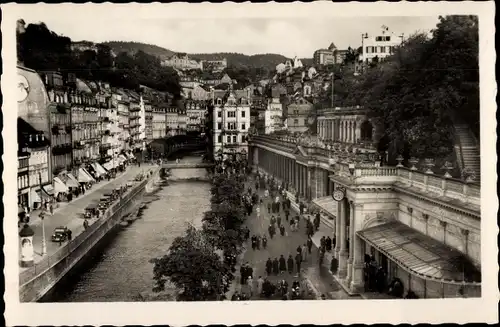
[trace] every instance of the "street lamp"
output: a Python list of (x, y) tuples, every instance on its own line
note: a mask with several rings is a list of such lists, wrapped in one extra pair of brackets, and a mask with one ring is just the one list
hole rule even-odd
[[(44, 220), (45, 212), (43, 211), (40, 212), (39, 218), (41, 219), (42, 223), (42, 244), (41, 255), (44, 256), (45, 256), (47, 252), (46, 243), (45, 231)], [(40, 195), (41, 197), (42, 193), (42, 187), (41, 174), (39, 171), (38, 175), (39, 179)]]

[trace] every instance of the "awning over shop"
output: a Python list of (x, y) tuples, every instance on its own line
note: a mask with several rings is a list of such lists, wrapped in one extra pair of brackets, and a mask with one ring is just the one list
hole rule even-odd
[(99, 173), (103, 175), (107, 174), (107, 171), (98, 163), (93, 164), (95, 165), (95, 168), (98, 172), (99, 170)]
[(54, 192), (55, 194), (64, 193), (68, 193), (69, 191), (68, 187), (67, 187), (59, 177), (54, 177), (53, 182), (54, 180)]
[(338, 203), (330, 196), (326, 196), (313, 200), (313, 203), (324, 211), (329, 215), (336, 218), (337, 214), (337, 209)]
[(92, 168), (94, 172), (96, 177), (101, 177), (99, 176), (103, 175), (96, 167), (95, 163), (91, 163), (90, 165)]
[(42, 187), (44, 191), (43, 193), (42, 191), (42, 198), (44, 195), (45, 194), (49, 196), (53, 196), (55, 193), (55, 191), (52, 185), (51, 184), (47, 184)]
[(103, 167), (107, 170), (112, 170), (114, 168), (113, 163), (113, 161), (109, 161), (105, 163), (104, 162)]
[(76, 188), (80, 186), (77, 179), (70, 173), (67, 174), (68, 180), (67, 178), (66, 185), (69, 187), (76, 187)]
[(78, 175), (78, 180), (80, 183), (84, 183), (93, 182), (94, 180), (87, 171), (82, 168), (79, 168)]
[(392, 221), (390, 222), (376, 226), (357, 232), (357, 235), (381, 252), (408, 272), (424, 279), (432, 280), (444, 283), (480, 283), (480, 271), (461, 253), (432, 238), (421, 233), (398, 221)]
[[(41, 191), (40, 188), (38, 188), (32, 187), (30, 191), (31, 203), (33, 203), (38, 202), (38, 203), (42, 202), (41, 200), (41, 196), (39, 192)], [(42, 193), (46, 193), (44, 192), (42, 191)]]
[(127, 158), (123, 155), (121, 154), (119, 157), (122, 161), (123, 162), (127, 161)]

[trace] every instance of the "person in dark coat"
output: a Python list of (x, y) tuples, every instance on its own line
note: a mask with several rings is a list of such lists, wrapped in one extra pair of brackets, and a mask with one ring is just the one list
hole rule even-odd
[(293, 273), (294, 267), (294, 261), (291, 254), (290, 254), (287, 261), (288, 268), (288, 272), (291, 274)]
[(269, 276), (272, 273), (273, 263), (271, 259), (272, 258), (268, 258), (268, 260), (266, 262), (266, 272)]
[(258, 235), (256, 237), (256, 246), (257, 250), (260, 250), (261, 237)]
[(282, 225), (279, 227), (281, 236), (285, 236), (285, 229), (284, 225)]
[(325, 248), (326, 239), (323, 235), (320, 240), (320, 248), (324, 250)]
[(265, 234), (262, 239), (262, 244), (264, 249), (266, 249), (267, 245), (267, 237), (266, 239)]
[(281, 226), (281, 222), (282, 220), (280, 215), (278, 215), (277, 220), (278, 227), (279, 226)]
[(302, 251), (302, 247), (299, 245), (296, 250), (298, 254), (303, 254), (301, 253)]
[(256, 235), (252, 236), (251, 240), (252, 248), (254, 251), (256, 248), (256, 236), (254, 236)]
[(301, 202), (299, 206), (300, 214), (301, 215), (304, 213), (305, 205)]
[(286, 261), (283, 255), (281, 255), (279, 261), (279, 271), (281, 274), (285, 272), (286, 270)]
[(320, 221), (321, 217), (319, 212), (317, 212), (314, 219), (314, 227), (315, 231), (318, 231), (320, 223)]
[(268, 230), (269, 234), (271, 239), (273, 239), (273, 238), (275, 231), (273, 225), (269, 225)]
[(68, 241), (71, 241), (72, 239), (72, 232), (69, 228), (67, 231), (67, 235)]
[(271, 203), (268, 203), (267, 205), (268, 213), (271, 213)]
[(307, 241), (307, 243), (308, 253), (311, 254), (311, 250), (313, 243), (311, 237), (309, 237)]
[(297, 268), (297, 274), (300, 274), (301, 268), (302, 259), (302, 255), (299, 253), (297, 253), (295, 257), (295, 261)]
[(280, 274), (279, 273), (279, 262), (277, 258), (276, 257), (273, 261), (273, 273), (276, 275)]
[(330, 252), (332, 248), (332, 240), (329, 235), (326, 239), (326, 251)]
[(289, 219), (290, 212), (287, 208), (285, 211), (285, 218), (287, 222)]
[(245, 283), (246, 281), (249, 277), (252, 278), (253, 278), (253, 269), (247, 262), (246, 267), (246, 274), (245, 274), (246, 276)]
[(240, 268), (240, 284), (244, 285), (244, 284), (246, 280), (246, 266), (244, 263)]

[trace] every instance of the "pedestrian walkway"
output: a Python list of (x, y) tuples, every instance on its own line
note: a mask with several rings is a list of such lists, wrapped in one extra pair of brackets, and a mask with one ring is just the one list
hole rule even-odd
[[(267, 204), (272, 200), (268, 198), (261, 204), (257, 204), (254, 208), (253, 213), (248, 217), (246, 225), (250, 230), (250, 236), (255, 235), (266, 236), (268, 241), (266, 250), (261, 245), (260, 250), (253, 250), (251, 244), (250, 238), (245, 245), (246, 249), (242, 256), (241, 264), (248, 262), (253, 269), (254, 285), (259, 277), (259, 276), (266, 277), (274, 284), (283, 279), (287, 280), (290, 290), (293, 280), (300, 280), (303, 288), (306, 292), (306, 299), (319, 299), (323, 293), (328, 298), (347, 298), (347, 297), (325, 267), (319, 267), (318, 252), (317, 248), (313, 247), (311, 253), (307, 255), (306, 261), (302, 263), (300, 278), (297, 274), (295, 262), (294, 263), (294, 271), (291, 275), (287, 272), (281, 275), (275, 276), (274, 275), (268, 276), (265, 269), (265, 264), (268, 258), (279, 258), (281, 254), (287, 259), (290, 253), (294, 259), (297, 252), (297, 246), (305, 244), (307, 240), (306, 231), (306, 222), (301, 218), (298, 231), (291, 231), (289, 222), (285, 220), (284, 208), (280, 208), (280, 215), (286, 231), (285, 236), (281, 236), (278, 230), (272, 240), (268, 231), (271, 215), (277, 216), (277, 214), (268, 213)], [(235, 291), (244, 292), (248, 295), (248, 287), (240, 285), (240, 280), (239, 265), (237, 269), (234, 289), (227, 294), (229, 299)], [(260, 216), (258, 218), (255, 210), (258, 205), (260, 208)], [(254, 294), (251, 298), (253, 300), (261, 299), (258, 294)], [(259, 195), (262, 199), (264, 196), (264, 191), (260, 190)], [(290, 211), (290, 218), (294, 217), (297, 213)]]
[[(90, 204), (99, 200), (106, 191), (119, 187), (131, 180), (139, 173), (147, 171), (156, 166), (143, 164), (140, 166), (131, 166), (124, 172), (111, 181), (103, 181), (93, 186), (91, 190), (87, 191), (84, 195), (79, 197), (68, 203), (65, 203), (54, 210), (54, 215), (46, 214), (43, 225), (39, 215), (40, 211), (35, 211), (31, 215), (29, 224), (35, 233), (33, 238), (34, 258), (35, 263), (40, 262), (43, 258), (42, 251), (43, 228), (45, 231), (45, 235), (47, 256), (49, 256), (57, 251), (60, 247), (59, 243), (55, 243), (51, 242), (51, 237), (55, 228), (60, 227), (66, 227), (72, 231), (72, 237), (74, 238), (84, 231), (83, 222), (81, 215), (86, 207)], [(94, 223), (91, 219), (90, 223)]]

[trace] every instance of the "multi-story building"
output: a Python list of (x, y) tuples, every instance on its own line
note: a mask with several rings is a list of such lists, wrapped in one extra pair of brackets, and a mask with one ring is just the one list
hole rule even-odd
[(134, 92), (128, 90), (129, 102), (130, 100), (129, 109), (129, 127), (130, 139), (129, 144), (131, 150), (136, 151), (142, 147), (141, 132), (141, 103), (140, 96)]
[[(42, 131), (38, 131), (34, 128), (22, 118), (18, 118), (18, 187), (20, 187), (18, 191), (18, 202), (24, 206), (30, 208), (35, 209), (40, 207), (42, 203), (51, 197), (42, 188), (51, 185), (51, 173), (49, 169), (49, 143)], [(28, 176), (28, 180), (26, 182), (26, 172)], [(28, 166), (26, 168), (26, 159)]]
[(166, 130), (167, 136), (173, 136), (177, 135), (177, 133), (179, 126), (178, 122), (179, 116), (177, 111), (177, 107), (169, 106), (165, 104), (164, 107), (166, 114)]
[(178, 53), (180, 54), (175, 54), (171, 57), (168, 59), (161, 62), (162, 66), (166, 66), (175, 68), (181, 70), (203, 69), (203, 62), (195, 60), (190, 59), (188, 55), (185, 53)]
[(209, 60), (203, 61), (203, 69), (205, 70), (209, 70), (215, 73), (224, 71), (227, 67), (227, 60), (228, 59), (224, 58), (221, 60)]
[(116, 97), (117, 108), (118, 118), (119, 136), (120, 146), (118, 152), (129, 152), (130, 148), (131, 140), (129, 124), (129, 108), (130, 102), (127, 94), (122, 90), (117, 90), (117, 93), (113, 95)]
[[(18, 148), (17, 155), (18, 159), (17, 176), (18, 201), (18, 205), (22, 208), (30, 206), (29, 205), (30, 182), (29, 177), (29, 164), (30, 154), (27, 142), (22, 132), (18, 130)], [(20, 125), (18, 121), (18, 127)]]
[(72, 157), (73, 151), (72, 135), (71, 108), (69, 96), (69, 91), (76, 92), (76, 80), (75, 76), (70, 75), (64, 80), (62, 74), (55, 72), (46, 72), (41, 74), (46, 87), (50, 103), (48, 108), (49, 114), (50, 134), (49, 138), (51, 145), (51, 164), (53, 175), (56, 175), (63, 171), (71, 171), (73, 161)]
[(287, 107), (287, 129), (292, 133), (302, 133), (308, 130), (309, 126), (308, 124), (308, 120), (310, 113), (314, 106), (308, 101), (302, 97), (298, 97), (290, 102)]
[(315, 65), (331, 65), (335, 64), (335, 60), (334, 51), (336, 50), (336, 46), (332, 42), (331, 45), (327, 48), (329, 49), (319, 49), (315, 51), (313, 57), (313, 61)]
[(381, 31), (375, 35), (372, 36), (364, 34), (362, 40), (362, 51), (359, 58), (361, 62), (367, 63), (372, 61), (376, 58), (381, 59), (385, 58), (389, 56), (394, 52), (394, 48), (402, 43), (403, 39), (403, 35), (398, 35), (394, 33), (389, 31), (387, 27), (383, 27)]
[(188, 121), (187, 122), (187, 131), (192, 132), (202, 132), (204, 128), (205, 122), (205, 117), (207, 109), (207, 102), (205, 101), (186, 100), (184, 105), (186, 109), (187, 117)]
[(154, 107), (152, 114), (152, 129), (153, 139), (158, 139), (165, 138), (167, 135), (167, 122), (166, 107), (164, 106), (157, 106), (159, 107)]
[(178, 116), (178, 130), (177, 134), (180, 135), (185, 135), (187, 131), (187, 124), (188, 120), (187, 113), (186, 109), (183, 107), (179, 107), (181, 108), (177, 108)]
[(243, 91), (233, 91), (231, 88), (228, 92), (212, 91), (212, 97), (214, 105), (214, 116), (213, 120), (214, 124), (213, 130), (214, 138), (214, 149), (215, 153), (224, 153), (222, 154), (238, 153), (246, 156), (247, 152), (247, 141), (248, 131), (250, 127), (250, 93)]
[(283, 129), (283, 114), (282, 105), (279, 98), (272, 98), (268, 100), (268, 104), (266, 109), (264, 113), (264, 122), (265, 134), (269, 134)]
[(154, 131), (153, 133), (154, 128), (153, 117), (154, 113), (153, 113), (157, 108), (156, 104), (151, 103), (151, 100), (145, 96), (144, 100), (145, 104), (145, 136), (147, 144), (151, 143), (155, 138), (154, 137)]
[(76, 92), (70, 94), (72, 134), (73, 148), (73, 175), (78, 174), (79, 168), (82, 168), (100, 159), (99, 150), (101, 139), (101, 130), (100, 111), (98, 107), (97, 99), (87, 85), (82, 80), (77, 80), (77, 87)]

